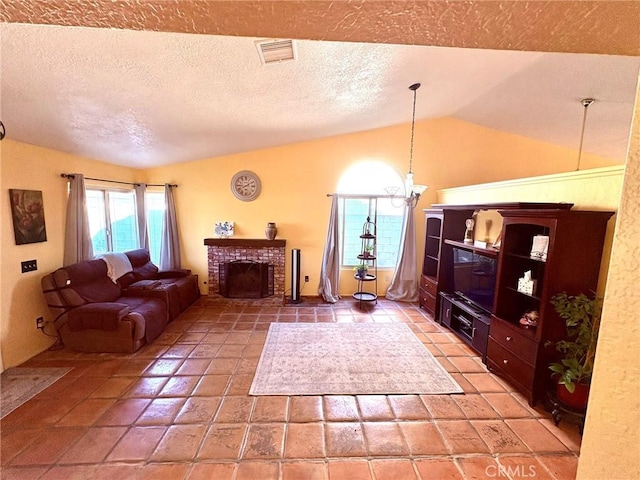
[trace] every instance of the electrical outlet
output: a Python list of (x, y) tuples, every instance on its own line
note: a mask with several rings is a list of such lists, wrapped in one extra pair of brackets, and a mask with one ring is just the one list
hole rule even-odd
[(305, 275), (304, 279), (305, 283), (308, 283), (309, 281), (309, 276), (307, 275)]
[(36, 320), (36, 327), (41, 330), (44, 328), (44, 318), (42, 317), (37, 317)]
[(22, 273), (24, 273), (37, 270), (37, 259), (32, 259), (34, 260), (30, 260), (21, 262), (21, 269)]

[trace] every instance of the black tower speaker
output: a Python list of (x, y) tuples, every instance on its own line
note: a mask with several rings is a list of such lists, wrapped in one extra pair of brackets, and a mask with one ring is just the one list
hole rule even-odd
[(291, 299), (292, 303), (301, 303), (300, 290), (300, 257), (301, 253), (300, 249), (292, 249), (291, 270)]

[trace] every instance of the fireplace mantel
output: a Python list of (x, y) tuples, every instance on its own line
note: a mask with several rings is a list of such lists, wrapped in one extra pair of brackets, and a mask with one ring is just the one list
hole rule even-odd
[(219, 247), (248, 247), (253, 248), (276, 247), (284, 247), (286, 244), (286, 240), (280, 239), (269, 240), (265, 239), (235, 238), (206, 238), (203, 245)]

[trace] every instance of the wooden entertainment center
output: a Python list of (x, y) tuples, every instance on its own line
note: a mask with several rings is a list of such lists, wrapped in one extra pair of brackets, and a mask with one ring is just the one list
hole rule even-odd
[[(563, 292), (573, 295), (583, 293), (592, 296), (596, 290), (607, 224), (614, 212), (572, 210), (573, 203), (512, 203), (461, 205), (437, 205), (425, 210), (426, 225), (424, 258), (420, 286), (420, 306), (478, 352), (489, 369), (507, 379), (525, 395), (532, 406), (544, 397), (550, 386), (551, 376), (547, 365), (556, 359), (555, 343), (565, 336), (564, 321), (558, 317), (550, 302), (554, 295)], [(498, 211), (502, 218), (501, 243), (498, 249), (464, 243), (466, 220), (474, 217), (474, 213), (486, 210)], [(535, 236), (548, 237), (548, 247), (544, 258), (532, 258), (532, 243)], [(481, 296), (468, 295), (461, 286), (461, 277), (467, 283), (484, 282)], [(526, 272), (530, 272), (535, 286), (532, 292), (524, 292), (517, 284)], [(539, 317), (536, 326), (519, 324), (524, 314), (535, 310)]]

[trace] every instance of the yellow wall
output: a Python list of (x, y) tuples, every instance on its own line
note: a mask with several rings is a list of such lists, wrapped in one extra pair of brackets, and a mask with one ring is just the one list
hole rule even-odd
[(640, 268), (640, 183), (640, 83), (636, 99), (633, 125), (614, 242), (607, 288), (605, 296), (591, 390), (577, 478), (581, 480), (620, 479), (639, 479), (640, 474), (640, 326), (636, 310), (640, 301), (638, 286), (638, 272)]
[[(60, 173), (79, 172), (93, 177), (132, 181), (136, 175), (135, 170), (80, 158), (54, 151), (12, 141), (5, 137), (0, 146), (2, 156), (1, 203), (1, 285), (0, 348), (4, 369), (17, 365), (49, 347), (54, 340), (43, 335), (35, 328), (35, 319), (41, 315), (48, 321), (51, 317), (40, 287), (40, 277), (62, 266), (66, 212), (67, 182), (60, 177)], [(8, 193), (9, 189), (41, 190), (43, 194), (47, 238), (46, 242), (15, 246)], [(21, 274), (21, 261), (36, 259), (38, 263), (38, 271)]]
[[(17, 365), (48, 347), (52, 341), (35, 330), (35, 318), (41, 316), (50, 319), (40, 288), (40, 277), (61, 266), (66, 198), (66, 182), (59, 177), (59, 173), (78, 171), (86, 176), (126, 181), (168, 182), (180, 184), (175, 194), (182, 248), (183, 265), (199, 274), (202, 292), (207, 294), (207, 255), (203, 240), (213, 236), (213, 222), (228, 220), (236, 222), (236, 236), (248, 238), (263, 238), (266, 222), (277, 222), (279, 238), (287, 239), (287, 287), (290, 283), (288, 272), (291, 247), (302, 251), (301, 274), (310, 276), (310, 283), (303, 284), (302, 295), (316, 295), (330, 204), (327, 194), (334, 192), (341, 174), (355, 162), (374, 159), (388, 162), (402, 173), (408, 169), (409, 124), (400, 126), (228, 156), (160, 167), (143, 171), (106, 164), (6, 140), (0, 145), (2, 156), (2, 249), (2, 308), (0, 346), (5, 368)], [(430, 186), (415, 211), (419, 253), (422, 251), (424, 220), (421, 209), (435, 202), (437, 189), (483, 181), (491, 181), (572, 170), (577, 154), (571, 150), (484, 128), (449, 118), (416, 123), (414, 166), (416, 183), (426, 183)], [(7, 190), (11, 188), (43, 190), (48, 241), (44, 243), (18, 246), (14, 244)], [(256, 172), (262, 180), (262, 194), (254, 202), (241, 202), (232, 195), (229, 184), (234, 173), (246, 169)], [(349, 297), (355, 288), (352, 272), (348, 269), (342, 276), (340, 292)], [(20, 274), (20, 260), (38, 259), (38, 271)], [(392, 273), (380, 271), (379, 294), (385, 292)], [(586, 156), (584, 161), (608, 166), (612, 160)]]

